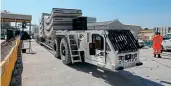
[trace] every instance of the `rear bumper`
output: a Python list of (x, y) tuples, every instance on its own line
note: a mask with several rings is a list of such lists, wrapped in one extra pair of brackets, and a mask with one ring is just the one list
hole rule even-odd
[(171, 48), (165, 48), (165, 50), (171, 50)]
[(141, 45), (139, 46), (143, 48), (145, 46), (146, 45)]
[(123, 70), (125, 68), (121, 66), (120, 67), (116, 67), (115, 70)]
[[(122, 70), (126, 68), (130, 68), (129, 67), (125, 67), (125, 68), (122, 66), (118, 66), (120, 67), (116, 67), (115, 70)], [(141, 62), (139, 62), (134, 65), (136, 66), (140, 66), (144, 64)]]
[(171, 50), (171, 46), (163, 46), (163, 50)]
[(171, 48), (164, 48), (161, 50), (166, 51), (164, 50), (168, 51), (166, 50), (171, 50)]
[(138, 62), (137, 64), (136, 62), (136, 66), (140, 66), (144, 64), (142, 62)]

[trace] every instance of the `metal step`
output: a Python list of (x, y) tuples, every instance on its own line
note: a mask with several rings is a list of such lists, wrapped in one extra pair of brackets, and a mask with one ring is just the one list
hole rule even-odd
[(72, 57), (75, 57), (80, 55), (72, 55)]
[(77, 47), (77, 44), (71, 44), (69, 45)]
[(76, 44), (69, 44), (72, 45), (78, 45)]
[(78, 50), (78, 47), (77, 46), (73, 47), (75, 46), (71, 46), (71, 50)]
[(70, 45), (69, 44), (70, 48), (71, 55), (72, 63), (78, 62), (82, 62), (81, 58), (79, 54), (78, 47), (76, 39), (77, 37), (73, 35), (69, 35), (68, 40), (69, 38), (69, 43)]
[(73, 60), (73, 63), (78, 62), (83, 62), (80, 60)]
[(79, 55), (79, 52), (77, 51), (72, 51), (72, 55)]
[(74, 62), (76, 60), (81, 60), (80, 56), (79, 55), (72, 57)]
[(73, 51), (79, 51), (77, 50), (70, 50)]
[(72, 46), (77, 46), (77, 44), (69, 44)]
[(78, 51), (78, 49), (77, 49), (73, 51)]

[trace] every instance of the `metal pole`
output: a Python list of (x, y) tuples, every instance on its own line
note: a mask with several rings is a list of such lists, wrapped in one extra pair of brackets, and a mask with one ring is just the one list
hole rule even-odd
[[(31, 39), (29, 39), (29, 53), (31, 49)], [(31, 22), (30, 20), (29, 31), (30, 37), (31, 35)]]
[(17, 22), (15, 18), (15, 31), (17, 28), (16, 29), (17, 26)]

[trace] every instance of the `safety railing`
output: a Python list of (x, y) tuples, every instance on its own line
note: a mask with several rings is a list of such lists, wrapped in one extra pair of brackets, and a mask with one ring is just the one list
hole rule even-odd
[(1, 71), (1, 81), (0, 85), (3, 86), (9, 86), (11, 81), (12, 74), (15, 64), (17, 60), (17, 55), (18, 47), (20, 43), (20, 38), (18, 38), (15, 45), (11, 50), (4, 60), (0, 63)]

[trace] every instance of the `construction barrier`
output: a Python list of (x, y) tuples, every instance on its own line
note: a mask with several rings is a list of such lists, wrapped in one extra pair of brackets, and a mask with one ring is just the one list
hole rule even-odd
[(18, 47), (20, 43), (20, 39), (19, 37), (16, 41), (16, 45), (12, 48), (10, 52), (6, 57), (0, 64), (1, 70), (1, 84), (0, 82), (1, 86), (9, 86), (11, 81), (12, 73), (15, 66), (15, 64), (17, 60), (17, 55)]
[(145, 46), (149, 47), (150, 48), (151, 48), (153, 43), (152, 44), (152, 40), (147, 40), (149, 41), (144, 41)]

